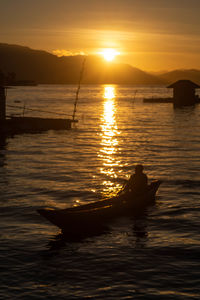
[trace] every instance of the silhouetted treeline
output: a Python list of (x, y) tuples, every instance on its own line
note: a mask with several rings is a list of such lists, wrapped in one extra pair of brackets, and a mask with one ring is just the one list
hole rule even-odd
[(0, 85), (12, 85), (15, 81), (16, 83), (16, 73), (14, 72), (8, 72), (6, 75), (1, 69), (0, 71)]
[(11, 86), (16, 85), (35, 85), (38, 84), (34, 81), (30, 80), (23, 79), (25, 80), (18, 80), (16, 76), (16, 73), (14, 72), (8, 72), (7, 74), (3, 73), (0, 69), (0, 85), (4, 86), (13, 85)]

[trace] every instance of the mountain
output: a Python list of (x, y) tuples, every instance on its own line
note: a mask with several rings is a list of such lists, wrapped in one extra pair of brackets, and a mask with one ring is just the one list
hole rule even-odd
[[(34, 81), (41, 84), (71, 84), (78, 83), (83, 60), (83, 56), (68, 56), (58, 57), (45, 51), (39, 50), (34, 50), (27, 47), (0, 43), (0, 70), (10, 78), (15, 78), (19, 81), (24, 80)], [(87, 56), (86, 61), (83, 78), (83, 83), (90, 83), (95, 84), (99, 83), (104, 84), (104, 83), (111, 84), (122, 84), (151, 85), (164, 84), (163, 79), (126, 64), (107, 63), (101, 58), (97, 56)]]
[(69, 80), (71, 83), (76, 82), (76, 79), (79, 75), (79, 71), (82, 58), (78, 56), (75, 60), (71, 57), (66, 57), (66, 59), (60, 58), (54, 55), (44, 51), (29, 49), (31, 48), (16, 45), (0, 44), (0, 68), (5, 74), (13, 72), (16, 73), (16, 78), (19, 80), (31, 80), (35, 81), (39, 83), (67, 83)]
[(91, 58), (87, 58), (86, 65), (86, 69), (85, 69), (83, 82), (98, 83), (108, 83), (125, 84), (146, 85), (152, 85), (163, 84), (163, 80), (155, 76), (126, 64), (107, 63), (103, 59), (99, 58), (89, 57)]
[(164, 81), (168, 84), (170, 84), (179, 80), (185, 79), (190, 80), (198, 84), (200, 84), (200, 70), (192, 69), (186, 70), (182, 69), (184, 70), (176, 70), (169, 72), (164, 73), (159, 75), (160, 79)]

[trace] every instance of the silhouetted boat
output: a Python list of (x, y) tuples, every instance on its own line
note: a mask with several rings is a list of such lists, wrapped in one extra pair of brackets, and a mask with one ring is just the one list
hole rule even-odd
[(86, 233), (89, 231), (95, 231), (107, 224), (114, 219), (124, 216), (129, 216), (136, 215), (142, 212), (146, 207), (154, 202), (156, 193), (162, 181), (155, 181), (149, 186), (148, 190), (141, 195), (133, 197), (129, 192), (123, 193), (123, 192), (118, 196), (80, 206), (73, 207), (65, 209), (38, 209), (37, 211), (44, 217), (53, 224), (62, 229), (65, 234), (74, 235), (78, 235), (82, 233)]

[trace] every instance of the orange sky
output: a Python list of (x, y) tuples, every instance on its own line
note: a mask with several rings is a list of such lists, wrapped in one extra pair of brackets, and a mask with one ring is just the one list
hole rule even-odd
[(121, 53), (116, 61), (128, 63), (134, 66), (148, 71), (169, 70), (177, 68), (196, 68), (200, 69), (200, 20), (199, 16), (200, 6), (200, 0), (101, 0), (75, 0), (71, 1), (65, 0), (1, 0), (0, 5), (0, 42), (14, 44), (25, 45), (37, 49), (42, 49), (51, 52), (58, 50), (67, 54), (74, 54), (79, 53), (94, 54), (98, 52), (103, 48), (113, 48)]

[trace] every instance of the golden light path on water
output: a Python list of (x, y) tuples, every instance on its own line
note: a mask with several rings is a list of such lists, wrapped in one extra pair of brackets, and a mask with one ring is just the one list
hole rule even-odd
[[(120, 131), (118, 129), (116, 119), (116, 91), (115, 86), (108, 85), (110, 86), (104, 86), (104, 90), (103, 97), (104, 100), (103, 105), (103, 113), (101, 117), (102, 124), (100, 125), (101, 129), (100, 137), (102, 137), (101, 142), (101, 148), (98, 155), (103, 161), (103, 166), (100, 170), (101, 174), (107, 175), (109, 177), (113, 178), (117, 178), (118, 176), (116, 172), (116, 167), (120, 165), (120, 161), (116, 159), (119, 149), (119, 145), (118, 136), (120, 135)], [(103, 190), (105, 194), (111, 194), (118, 186), (109, 180), (104, 180), (103, 185), (105, 187)], [(116, 187), (114, 190), (114, 185)]]

